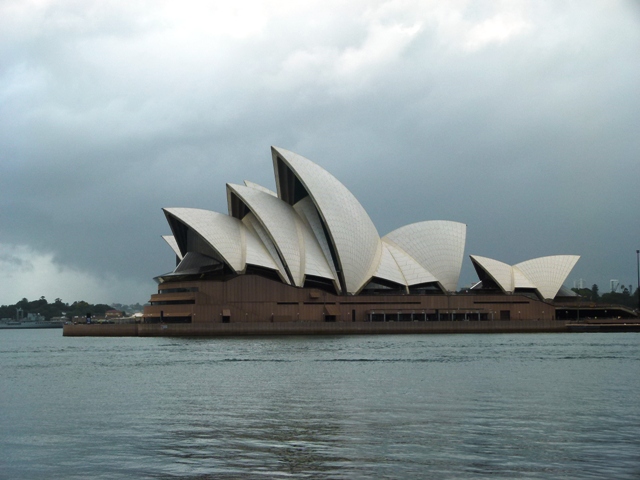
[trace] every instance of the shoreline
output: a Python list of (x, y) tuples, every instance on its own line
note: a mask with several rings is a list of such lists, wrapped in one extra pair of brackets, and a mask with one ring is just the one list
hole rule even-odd
[(63, 336), (76, 337), (130, 337), (134, 336), (147, 337), (202, 337), (290, 335), (360, 335), (383, 334), (406, 334), (503, 333), (560, 333), (598, 331), (640, 331), (640, 322), (636, 320), (624, 322), (617, 319), (604, 319), (595, 323), (575, 323), (553, 320), (528, 320), (510, 321), (506, 320), (476, 321), (404, 322), (286, 322), (279, 323), (261, 322), (171, 324), (167, 323), (141, 324), (71, 324), (63, 326)]

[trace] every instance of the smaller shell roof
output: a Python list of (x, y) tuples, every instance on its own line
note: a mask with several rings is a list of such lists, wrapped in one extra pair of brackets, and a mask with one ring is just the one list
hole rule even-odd
[[(333, 273), (323, 253), (321, 246), (313, 233), (306, 223), (304, 223), (301, 229), (304, 239), (304, 252), (305, 256), (304, 269), (305, 276), (310, 275), (331, 280), (335, 283), (337, 282), (337, 278)], [(338, 291), (340, 286), (336, 284)]]
[(513, 267), (520, 270), (536, 287), (543, 298), (548, 299), (554, 298), (562, 286), (563, 283), (579, 259), (581, 257), (574, 255), (556, 255), (537, 258), (517, 264)]
[[(185, 225), (198, 235), (237, 273), (241, 273), (245, 270), (247, 256), (251, 257), (251, 264), (277, 269), (275, 265), (261, 242), (236, 218), (223, 214), (207, 210), (191, 208), (163, 208), (165, 214), (176, 219)], [(251, 255), (246, 255), (248, 250)]]
[(494, 259), (475, 255), (470, 255), (470, 257), (475, 264), (482, 268), (485, 273), (491, 277), (504, 292), (514, 292), (514, 278), (512, 266)]
[[(243, 254), (243, 227), (240, 221), (227, 215), (207, 210), (192, 208), (164, 208), (165, 213), (174, 217), (200, 235), (236, 273), (244, 270), (245, 266)], [(186, 246), (179, 245), (181, 250), (186, 250)]]
[(472, 261), (486, 272), (505, 292), (512, 292), (518, 289), (535, 289), (544, 299), (553, 299), (561, 288), (563, 283), (578, 260), (580, 256), (570, 255), (561, 255), (542, 257), (526, 261), (512, 266), (496, 260), (471, 254)]
[(463, 260), (466, 235), (466, 225), (458, 222), (446, 221), (425, 221), (404, 226), (391, 232), (383, 237), (383, 241), (400, 248), (417, 261), (421, 266), (435, 277), (446, 290), (455, 291), (457, 286)]

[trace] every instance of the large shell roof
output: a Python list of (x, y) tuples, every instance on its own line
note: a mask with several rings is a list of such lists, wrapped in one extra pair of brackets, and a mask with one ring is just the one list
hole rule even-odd
[[(339, 294), (359, 294), (371, 281), (379, 286), (380, 280), (403, 287), (408, 291), (411, 286), (435, 284), (448, 291), (456, 290), (462, 264), (466, 238), (466, 224), (449, 221), (423, 221), (399, 228), (380, 238), (378, 231), (363, 207), (349, 190), (329, 172), (306, 158), (288, 150), (271, 147), (277, 192), (246, 180), (245, 185), (227, 184), (228, 214), (192, 208), (164, 208), (173, 235), (164, 238), (181, 259), (193, 251), (191, 258), (213, 259), (226, 265), (237, 274), (246, 273), (248, 268), (257, 273), (269, 271), (285, 283), (299, 287), (320, 282), (332, 285)], [(544, 298), (554, 296), (579, 257), (568, 255), (535, 259), (512, 266), (484, 257), (473, 256), (474, 265), (482, 269), (507, 293), (519, 288), (536, 288)]]
[(338, 271), (342, 273), (345, 287), (348, 293), (356, 293), (362, 289), (371, 278), (380, 261), (381, 253), (380, 239), (377, 230), (365, 210), (352, 193), (330, 173), (304, 157), (284, 149), (272, 147), (274, 166), (279, 198), (283, 198), (293, 205), (296, 201), (295, 195), (287, 199), (282, 179), (287, 175), (281, 169), (288, 167), (303, 186), (311, 198), (327, 229), (329, 240), (335, 252)]

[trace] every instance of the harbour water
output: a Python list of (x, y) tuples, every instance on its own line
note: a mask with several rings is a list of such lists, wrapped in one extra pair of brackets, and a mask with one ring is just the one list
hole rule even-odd
[(0, 478), (16, 479), (47, 478), (147, 478), (152, 479), (299, 478), (354, 479), (363, 478), (439, 478), (640, 479), (640, 333), (346, 336), (194, 339), (62, 337), (60, 330), (5, 330), (0, 334)]

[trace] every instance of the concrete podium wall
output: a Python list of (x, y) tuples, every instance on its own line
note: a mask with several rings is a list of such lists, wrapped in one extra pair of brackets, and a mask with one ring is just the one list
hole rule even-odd
[(431, 322), (325, 322), (300, 322), (278, 323), (259, 322), (253, 323), (244, 322), (238, 323), (178, 324), (84, 325), (64, 325), (63, 336), (139, 336), (143, 337), (160, 336), (208, 337), (229, 336), (272, 335), (338, 335), (361, 334), (425, 334), (448, 333), (518, 333), (549, 332), (568, 332), (566, 322), (546, 320), (521, 320), (519, 321), (453, 321)]

